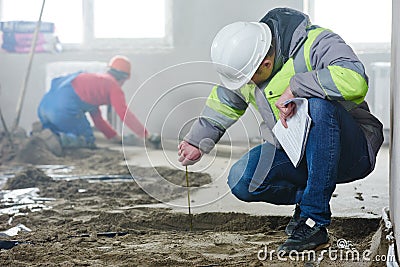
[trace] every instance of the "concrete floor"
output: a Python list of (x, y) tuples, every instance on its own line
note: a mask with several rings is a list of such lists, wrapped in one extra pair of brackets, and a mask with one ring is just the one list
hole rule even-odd
[[(248, 149), (243, 147), (232, 150), (233, 157), (227, 157), (215, 156), (222, 153), (213, 151), (210, 155), (205, 155), (201, 161), (195, 165), (189, 167), (189, 171), (199, 171), (209, 173), (213, 179), (212, 183), (199, 189), (190, 191), (192, 213), (213, 212), (238, 212), (247, 213), (255, 215), (281, 215), (288, 216), (293, 214), (293, 206), (280, 206), (264, 203), (249, 203), (243, 202), (237, 199), (231, 194), (226, 182), (230, 167), (236, 161), (238, 156)], [(376, 168), (367, 178), (351, 183), (338, 185), (334, 193), (331, 202), (332, 213), (334, 217), (351, 217), (374, 218), (381, 217), (383, 208), (389, 205), (388, 186), (389, 188), (389, 150), (387, 146), (384, 146), (379, 153)], [(123, 150), (126, 158), (129, 164), (146, 167), (155, 166), (167, 166), (174, 168), (185, 169), (177, 162), (177, 151), (173, 149), (167, 150), (161, 150), (145, 149), (142, 147), (124, 146)], [(171, 208), (175, 211), (187, 212), (187, 198), (181, 198), (168, 203), (153, 205), (151, 207), (162, 207)]]

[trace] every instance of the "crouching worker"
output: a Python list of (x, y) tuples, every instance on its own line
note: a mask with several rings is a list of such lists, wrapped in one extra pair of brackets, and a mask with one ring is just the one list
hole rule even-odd
[(272, 9), (260, 22), (237, 22), (224, 27), (214, 39), (211, 50), (211, 56), (223, 85), (214, 87), (202, 113), (179, 146), (178, 155), (182, 165), (194, 164), (217, 143), (227, 129), (243, 115), (249, 103), (254, 105), (260, 113), (270, 131), (279, 119), (286, 127), (286, 120), (295, 114), (295, 106), (284, 104), (286, 100), (296, 97), (308, 98), (309, 114), (312, 120), (304, 156), (298, 167), (294, 167), (284, 150), (274, 148), (274, 153), (268, 153), (271, 143), (264, 143), (253, 148), (232, 166), (228, 178), (228, 183), (233, 194), (241, 200), (248, 202), (264, 202), (280, 205), (295, 205), (295, 212), (286, 229), (289, 238), (277, 249), (284, 254), (293, 250), (298, 251), (318, 249), (329, 245), (328, 233), (326, 228), (331, 222), (330, 200), (337, 184), (350, 182), (366, 177), (375, 167), (376, 156), (383, 141), (382, 125), (370, 112), (364, 98), (368, 89), (368, 81), (364, 67), (354, 52), (338, 35), (327, 29), (312, 25), (305, 14), (289, 8)]
[(100, 130), (106, 137), (114, 143), (121, 143), (122, 138), (102, 116), (100, 111), (99, 106), (104, 105), (111, 105), (124, 123), (140, 138), (149, 138), (150, 136), (147, 130), (138, 119), (128, 108), (126, 102), (124, 93), (121, 88), (125, 81), (130, 78), (131, 68), (130, 62), (127, 57), (119, 56), (115, 56), (109, 61), (107, 73), (97, 73), (77, 72), (65, 76), (54, 78), (52, 81), (50, 90), (43, 97), (38, 108), (38, 115), (44, 129), (49, 129), (58, 136), (62, 147), (82, 147), (95, 148), (95, 138), (89, 122), (86, 117), (86, 112), (89, 112), (96, 128)]

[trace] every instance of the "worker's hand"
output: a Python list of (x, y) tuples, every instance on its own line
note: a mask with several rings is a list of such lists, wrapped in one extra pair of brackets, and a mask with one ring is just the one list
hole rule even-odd
[(157, 133), (152, 133), (150, 134), (146, 137), (148, 141), (149, 141), (153, 143), (160, 143), (161, 141), (161, 136)]
[(291, 102), (285, 105), (284, 103), (288, 100), (294, 98), (294, 96), (290, 89), (290, 87), (287, 87), (287, 88), (277, 101), (276, 100), (275, 106), (278, 108), (279, 112), (279, 117), (281, 121), (283, 126), (286, 128), (288, 127), (287, 122), (286, 120), (294, 115), (296, 110), (296, 106), (295, 103)]
[(179, 144), (178, 148), (179, 162), (181, 162), (182, 166), (192, 165), (199, 161), (201, 158), (203, 153), (200, 150), (200, 149), (192, 145), (185, 141), (183, 141)]
[(161, 138), (160, 134), (156, 133), (152, 133), (150, 134), (146, 137), (146, 138), (155, 149), (159, 149), (161, 144)]
[(110, 142), (114, 144), (122, 144), (122, 137), (117, 134), (118, 135), (116, 135), (110, 139)]

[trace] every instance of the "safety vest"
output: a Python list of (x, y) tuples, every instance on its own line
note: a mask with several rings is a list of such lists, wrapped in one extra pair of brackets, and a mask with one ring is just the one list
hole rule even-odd
[[(279, 110), (276, 108), (275, 103), (290, 84), (290, 79), (297, 73), (302, 73), (312, 71), (312, 68), (310, 60), (310, 50), (312, 45), (316, 39), (322, 32), (331, 30), (319, 27), (313, 26), (308, 30), (308, 35), (306, 40), (294, 57), (289, 58), (278, 73), (273, 77), (263, 90), (264, 94), (267, 99), (277, 121), (279, 118)], [(246, 99), (246, 100), (258, 109), (259, 109), (256, 103), (254, 93), (256, 88), (254, 84), (248, 84), (239, 89), (241, 93)], [(339, 72), (341, 76), (346, 75), (357, 76), (357, 80), (364, 79), (357, 73), (350, 71), (345, 73), (337, 66), (328, 66), (330, 73)], [(364, 98), (360, 98), (352, 101), (347, 101), (344, 99), (338, 101), (348, 110), (353, 108), (362, 102), (363, 102)], [(339, 91), (337, 95), (342, 96), (342, 91), (350, 90), (348, 84), (342, 84), (344, 83), (339, 81), (335, 84)], [(363, 85), (367, 91), (367, 83), (363, 80)]]
[[(205, 140), (209, 141), (203, 150), (209, 152), (219, 140), (226, 130), (232, 125), (243, 115), (250, 104), (256, 108), (263, 118), (265, 127), (259, 126), (262, 134), (262, 128), (266, 129), (267, 136), (264, 140), (271, 143), (275, 141), (270, 139), (271, 135), (271, 130), (278, 118), (279, 112), (275, 106), (276, 102), (289, 85), (292, 77), (299, 73), (306, 73), (315, 78), (320, 87), (314, 89), (327, 100), (336, 101), (342, 104), (346, 110), (350, 111), (354, 119), (359, 123), (366, 135), (370, 149), (371, 167), (375, 162), (375, 156), (383, 140), (382, 131), (382, 124), (368, 112), (368, 108), (364, 100), (366, 94), (368, 90), (367, 78), (364, 72), (364, 67), (360, 61), (336, 61), (335, 65), (329, 65), (327, 61), (324, 68), (313, 69), (310, 56), (311, 52), (316, 53), (330, 48), (328, 42), (321, 42), (320, 46), (312, 46), (319, 39), (326, 38), (327, 41), (332, 37), (329, 30), (315, 26), (310, 26), (307, 30), (307, 37), (296, 52), (271, 79), (268, 83), (257, 88), (254, 84), (247, 84), (240, 88), (232, 91), (218, 85), (214, 86), (207, 100), (198, 122), (194, 124), (189, 134), (185, 137), (188, 142), (195, 145)], [(305, 92), (303, 88), (291, 88), (295, 91)], [(335, 45), (330, 52), (340, 52)], [(335, 53), (329, 57), (334, 60)]]
[[(290, 84), (290, 79), (297, 73), (305, 73), (313, 70), (311, 65), (310, 54), (311, 48), (314, 42), (322, 32), (331, 30), (315, 26), (311, 26), (308, 30), (307, 38), (301, 46), (295, 55), (287, 60), (282, 67), (261, 90), (262, 92), (261, 96), (266, 98), (262, 102), (256, 101), (256, 89), (258, 90), (254, 84), (247, 84), (231, 93), (236, 94), (244, 101), (253, 105), (261, 114), (268, 128), (272, 129), (273, 125), (279, 118), (279, 110), (276, 108), (275, 103)], [(348, 111), (363, 102), (366, 93), (368, 89), (367, 83), (363, 76), (353, 70), (351, 66), (347, 67), (332, 65), (320, 70), (316, 70), (321, 87), (325, 92), (328, 100), (334, 100), (340, 102)], [(220, 90), (219, 86), (215, 86), (209, 96), (202, 114), (210, 123), (224, 129), (228, 128), (244, 114), (247, 107), (235, 100), (229, 102), (232, 98), (226, 90)], [(354, 89), (361, 89), (361, 93), (354, 94)], [(260, 91), (257, 91), (259, 97)], [(265, 102), (268, 101), (269, 105)], [(260, 103), (263, 103), (262, 107)]]

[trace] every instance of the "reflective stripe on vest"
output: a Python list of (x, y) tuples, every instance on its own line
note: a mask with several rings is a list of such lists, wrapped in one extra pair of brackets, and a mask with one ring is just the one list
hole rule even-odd
[(275, 103), (290, 84), (290, 79), (297, 73), (302, 73), (307, 72), (313, 70), (310, 61), (310, 51), (311, 47), (318, 35), (327, 30), (327, 29), (318, 27), (310, 29), (306, 40), (294, 57), (290, 58), (282, 67), (280, 71), (273, 77), (264, 90), (265, 95), (272, 109), (277, 121), (279, 118), (279, 110), (276, 108)]
[(244, 114), (245, 110), (239, 110), (225, 104), (221, 102), (218, 96), (217, 90), (217, 86), (216, 85), (213, 89), (206, 102), (206, 106), (207, 106), (225, 116), (233, 120), (237, 120), (238, 119)]

